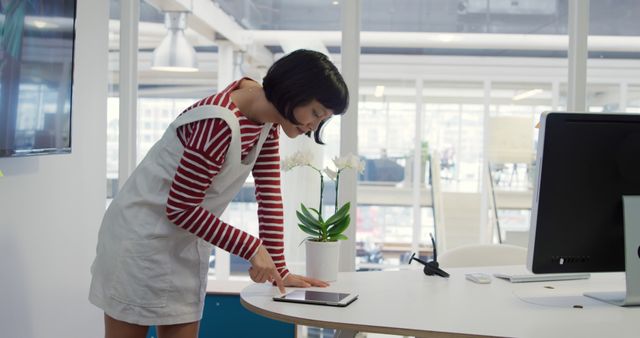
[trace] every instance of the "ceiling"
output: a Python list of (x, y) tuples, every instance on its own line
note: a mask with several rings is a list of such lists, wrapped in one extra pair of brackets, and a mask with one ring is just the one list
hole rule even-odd
[[(496, 33), (517, 34), (567, 34), (567, 0), (362, 0), (361, 21), (363, 31), (420, 32)], [(250, 30), (340, 30), (340, 2), (335, 0), (218, 0), (213, 2), (234, 19), (244, 28)], [(640, 35), (640, 27), (637, 23), (637, 19), (640, 14), (640, 2), (633, 0), (598, 0), (590, 2), (590, 35), (613, 35), (636, 36)], [(142, 21), (162, 23), (164, 19), (162, 14), (150, 4), (158, 1), (144, 1), (141, 4), (140, 16)], [(119, 0), (111, 0), (111, 19), (119, 18)]]
[[(473, 79), (480, 79), (518, 68), (535, 58), (547, 58), (550, 62), (540, 74), (540, 67), (527, 69), (534, 81), (545, 76), (565, 79), (566, 62), (567, 0), (362, 0), (361, 76), (391, 80), (386, 74), (396, 74), (400, 79), (416, 77), (410, 65), (417, 63), (425, 75), (450, 73), (456, 79), (461, 69), (467, 69)], [(323, 44), (339, 61), (340, 47), (340, 2), (335, 0), (143, 0), (140, 6), (139, 42), (140, 50), (140, 95), (174, 96), (193, 95), (198, 96), (217, 87), (217, 42), (226, 39), (238, 45), (245, 55), (246, 66), (265, 68), (282, 49), (283, 40), (301, 38)], [(600, 41), (589, 46), (605, 46), (597, 50), (590, 51), (590, 59), (621, 59), (640, 60), (640, 44), (630, 43), (630, 39), (640, 39), (640, 26), (635, 22), (640, 15), (640, 2), (632, 0), (596, 0), (590, 4), (590, 36), (604, 35)], [(164, 74), (149, 70), (151, 52), (166, 34), (163, 10), (191, 10), (191, 20), (186, 35), (196, 48), (201, 66), (201, 72), (189, 74)], [(110, 25), (112, 82), (117, 86), (118, 33), (119, 1), (112, 0)], [(517, 73), (513, 79), (526, 79), (529, 75)], [(389, 54), (399, 56), (386, 61), (381, 61)]]

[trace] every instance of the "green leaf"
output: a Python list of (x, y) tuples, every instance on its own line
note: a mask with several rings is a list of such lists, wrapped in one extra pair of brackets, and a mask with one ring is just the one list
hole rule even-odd
[(324, 221), (320, 213), (317, 209), (313, 208), (309, 208), (309, 210), (314, 211), (316, 214), (318, 219), (322, 222), (324, 222)]
[(308, 208), (307, 208), (302, 204), (300, 204), (302, 212), (306, 217), (315, 221), (320, 225), (324, 224), (324, 222), (319, 214), (316, 210), (312, 208), (310, 208), (316, 212), (317, 216), (315, 216), (310, 213)]
[(348, 227), (350, 222), (350, 218), (348, 214), (347, 216), (328, 231), (328, 234), (330, 237), (333, 236), (340, 234), (345, 231)]
[(335, 226), (338, 222), (339, 223), (345, 218), (349, 216), (350, 215), (346, 214), (339, 217), (333, 217), (332, 215), (331, 223), (327, 222), (326, 224), (328, 229)]
[(310, 217), (305, 214), (300, 212), (301, 211), (296, 211), (296, 216), (297, 214), (298, 219), (306, 224), (313, 224), (315, 228), (316, 227), (320, 227), (322, 223), (321, 223), (316, 219), (312, 216)]
[(308, 209), (304, 206), (305, 205), (301, 203), (300, 206), (300, 208), (304, 214), (308, 217), (316, 219), (314, 218), (316, 217), (312, 215), (309, 211), (309, 209)]
[(340, 208), (334, 215), (329, 218), (326, 222), (327, 225), (331, 225), (336, 223), (343, 218), (344, 218), (344, 216), (348, 214), (350, 207), (350, 202), (348, 202)]
[(310, 217), (314, 217), (309, 211), (309, 207), (308, 209), (305, 205), (301, 203), (300, 206), (300, 208), (303, 212), (304, 213)]
[(347, 237), (346, 236), (341, 234), (336, 234), (338, 235), (330, 236), (329, 239), (333, 241), (340, 240), (346, 240), (349, 238)]
[(333, 224), (327, 227), (327, 232), (329, 233), (331, 232), (338, 227), (339, 224), (343, 224), (342, 223), (345, 219), (349, 217), (348, 213), (347, 215), (343, 215), (345, 216), (341, 218), (336, 220)]
[(301, 230), (306, 233), (313, 236), (319, 237), (320, 235), (319, 231), (316, 230), (308, 227), (304, 225), (299, 223), (298, 225)]
[(325, 223), (320, 216), (320, 220), (316, 220), (314, 216), (310, 214), (309, 210), (302, 204), (301, 205), (302, 211), (305, 217), (308, 218), (310, 217), (314, 221), (315, 225), (314, 227), (318, 229), (321, 235), (321, 239), (322, 238), (326, 237), (327, 227)]
[(310, 229), (320, 232), (322, 231), (321, 226), (321, 225), (317, 223), (318, 222), (314, 220), (310, 220), (299, 212), (296, 212), (297, 215), (300, 222), (304, 225)]

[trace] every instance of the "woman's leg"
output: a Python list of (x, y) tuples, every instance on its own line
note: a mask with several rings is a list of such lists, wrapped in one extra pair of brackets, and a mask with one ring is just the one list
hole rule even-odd
[(105, 327), (105, 338), (145, 338), (148, 330), (148, 326), (145, 326), (134, 324), (129, 323), (115, 319), (106, 314), (104, 315)]
[(158, 336), (160, 338), (198, 338), (199, 321), (195, 322), (187, 323), (171, 325), (165, 325), (157, 326)]

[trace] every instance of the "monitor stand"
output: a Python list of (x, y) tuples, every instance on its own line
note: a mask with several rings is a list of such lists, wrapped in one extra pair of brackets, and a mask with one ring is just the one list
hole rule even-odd
[(640, 306), (640, 196), (623, 196), (624, 222), (625, 265), (626, 291), (610, 292), (596, 292), (584, 293), (585, 296), (616, 305), (621, 306)]

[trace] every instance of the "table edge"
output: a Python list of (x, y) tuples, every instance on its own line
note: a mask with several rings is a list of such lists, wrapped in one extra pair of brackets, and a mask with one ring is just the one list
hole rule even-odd
[(451, 333), (435, 331), (426, 331), (379, 326), (351, 324), (327, 321), (314, 320), (286, 315), (262, 309), (251, 304), (240, 297), (240, 301), (243, 307), (252, 312), (271, 319), (293, 324), (345, 330), (349, 330), (359, 332), (364, 332), (388, 334), (406, 336), (442, 338), (467, 337), (492, 337), (483, 335), (474, 335), (459, 333)]

